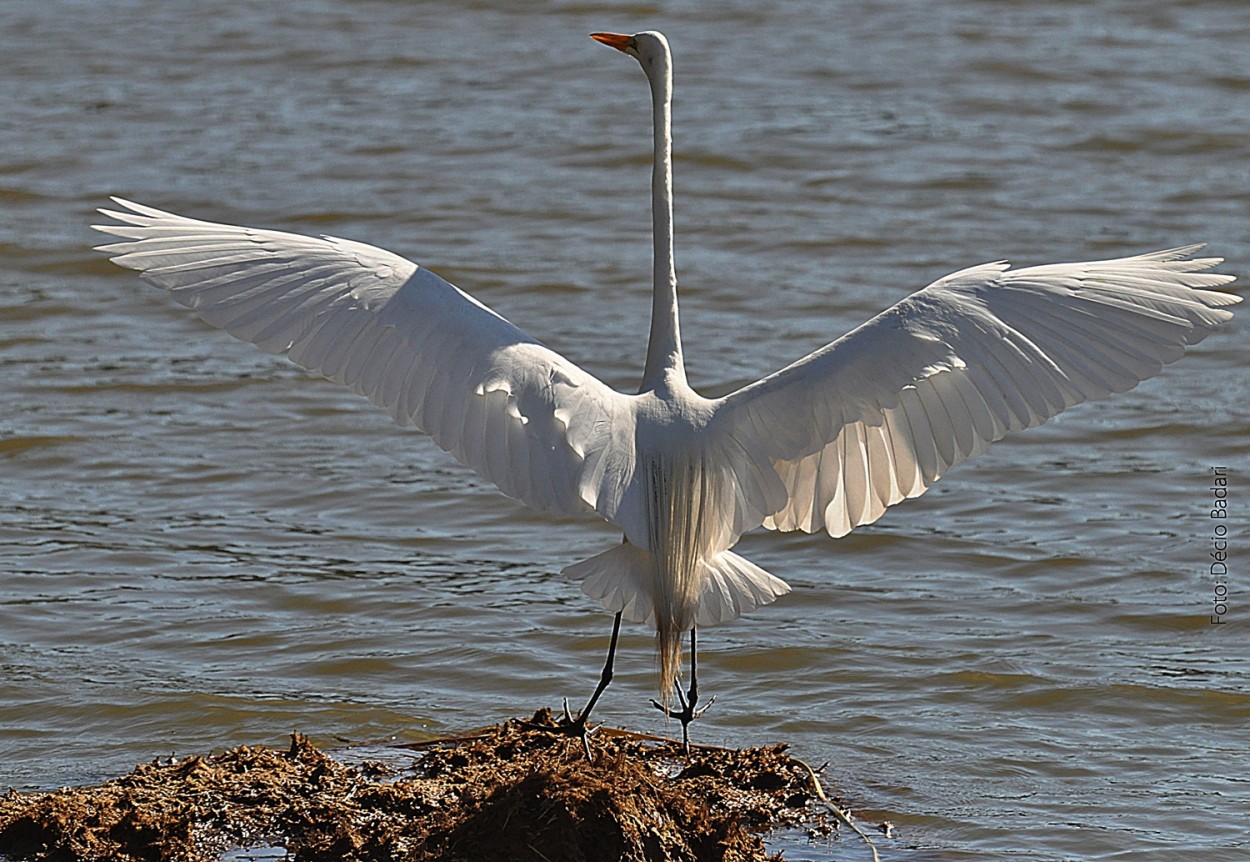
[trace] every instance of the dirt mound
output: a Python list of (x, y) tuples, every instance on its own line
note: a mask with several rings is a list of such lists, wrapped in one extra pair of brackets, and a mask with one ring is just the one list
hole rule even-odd
[[(288, 751), (246, 746), (215, 755), (150, 763), (99, 787), (0, 796), (0, 849), (12, 858), (66, 862), (93, 860), (163, 862), (213, 860), (231, 848), (278, 845), (299, 862), (467, 860), (586, 862), (626, 860), (630, 862), (741, 862), (766, 859), (761, 834), (777, 827), (813, 821), (811, 774), (779, 746), (738, 750), (696, 748), (688, 758), (670, 743), (605, 729), (594, 737), (595, 762), (587, 763), (578, 739), (536, 730), (514, 720), (470, 736), (429, 745), (409, 769), (399, 770), (374, 761), (352, 766), (332, 758), (295, 733)], [(550, 715), (542, 710), (533, 721), (550, 724)]]

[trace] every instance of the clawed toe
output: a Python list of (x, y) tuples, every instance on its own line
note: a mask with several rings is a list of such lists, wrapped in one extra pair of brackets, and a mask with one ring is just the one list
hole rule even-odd
[(589, 725), (587, 720), (588, 714), (584, 711), (574, 718), (570, 711), (566, 697), (563, 707), (563, 717), (554, 724), (542, 724), (530, 721), (519, 721), (520, 724), (528, 729), (551, 734), (570, 736), (580, 739), (587, 762), (593, 762), (593, 754), (589, 743), (589, 739), (599, 727)]
[(650, 701), (653, 706), (662, 712), (668, 717), (680, 721), (682, 726), (682, 743), (685, 754), (689, 755), (690, 747), (688, 730), (690, 723), (702, 716), (706, 711), (716, 700), (715, 695), (711, 698), (701, 707), (696, 708), (698, 697), (697, 687), (692, 683), (689, 693), (683, 692), (679, 687), (675, 687), (677, 698), (681, 706), (680, 710), (670, 707), (654, 699)]

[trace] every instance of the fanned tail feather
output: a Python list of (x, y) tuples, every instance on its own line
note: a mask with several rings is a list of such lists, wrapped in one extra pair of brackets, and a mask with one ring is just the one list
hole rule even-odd
[[(625, 620), (656, 626), (658, 632), (654, 585), (658, 572), (655, 556), (627, 542), (623, 542), (609, 550), (565, 568), (562, 573), (571, 580), (578, 581), (587, 595), (600, 601), (608, 611), (621, 613)], [(723, 551), (699, 562), (696, 578), (695, 604), (690, 613), (691, 622), (703, 628), (729, 622), (790, 592), (788, 584), (732, 551)], [(660, 642), (661, 678), (661, 696), (670, 698), (680, 659), (680, 636), (688, 627), (683, 629), (671, 632), (669, 642)], [(663, 671), (666, 657), (672, 674), (666, 681)], [(663, 651), (666, 646), (673, 652), (667, 657)]]

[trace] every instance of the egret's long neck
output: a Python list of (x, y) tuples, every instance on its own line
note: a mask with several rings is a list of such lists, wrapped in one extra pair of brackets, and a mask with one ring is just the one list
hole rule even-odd
[(653, 306), (646, 362), (640, 391), (651, 391), (664, 384), (667, 371), (672, 370), (682, 385), (686, 381), (679, 330), (677, 292), (674, 255), (673, 218), (671, 105), (672, 87), (671, 59), (666, 52), (649, 72), (653, 101), (654, 163), (652, 182), (652, 203), (654, 250), (653, 273)]

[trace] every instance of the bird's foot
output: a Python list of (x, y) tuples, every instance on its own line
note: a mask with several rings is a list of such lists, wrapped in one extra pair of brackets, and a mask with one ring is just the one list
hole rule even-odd
[(682, 742), (685, 755), (690, 755), (690, 745), (688, 731), (689, 724), (701, 716), (715, 701), (715, 695), (703, 706), (696, 709), (698, 701), (698, 691), (693, 682), (689, 692), (683, 692), (680, 687), (676, 687), (676, 692), (681, 708), (675, 709), (652, 699), (651, 704), (670, 718), (680, 720), (682, 727)]
[[(589, 739), (599, 727), (588, 725), (588, 713), (584, 710), (575, 717), (571, 714), (567, 697), (563, 701), (563, 715), (555, 724), (541, 723), (534, 721), (519, 721), (521, 725), (529, 729), (554, 734), (576, 737), (581, 741), (584, 753), (588, 762), (593, 762), (593, 754), (589, 743)], [(551, 714), (544, 710), (548, 716)]]

